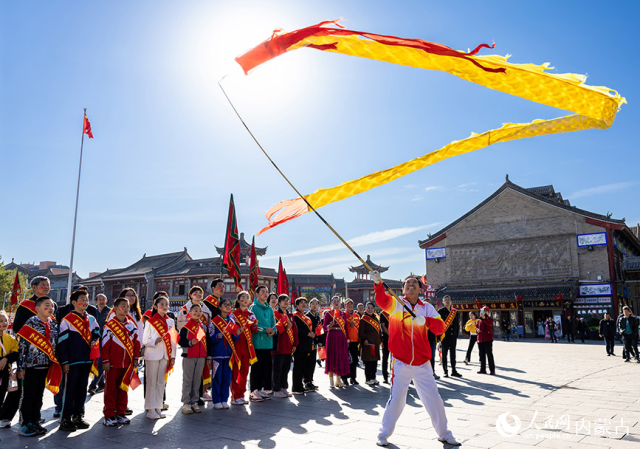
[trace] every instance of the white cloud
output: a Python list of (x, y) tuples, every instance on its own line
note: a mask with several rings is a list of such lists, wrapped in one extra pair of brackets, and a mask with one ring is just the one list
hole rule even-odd
[(636, 184), (636, 182), (622, 182), (616, 183), (603, 185), (587, 189), (580, 190), (568, 196), (569, 199), (574, 200), (578, 198), (587, 197), (600, 194), (605, 193), (621, 190), (628, 188)]
[(464, 189), (464, 188), (472, 186), (477, 185), (477, 182), (471, 182), (473, 183), (468, 183), (459, 185), (458, 188), (460, 189)]
[[(374, 232), (361, 236), (356, 237), (348, 240), (348, 243), (353, 247), (357, 247), (387, 241), (422, 230), (435, 227), (443, 223), (437, 222), (421, 226), (397, 228)], [(339, 250), (346, 247), (341, 243), (334, 244), (315, 247), (304, 250), (296, 251), (278, 256), (269, 256), (261, 258), (261, 260), (277, 259), (279, 257), (285, 257), (289, 258)]]
[(428, 192), (428, 191), (441, 190), (445, 188), (442, 186), (426, 186), (424, 190)]

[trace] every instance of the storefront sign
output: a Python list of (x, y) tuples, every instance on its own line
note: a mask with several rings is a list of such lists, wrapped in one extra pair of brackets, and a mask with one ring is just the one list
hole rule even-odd
[(447, 258), (446, 257), (446, 248), (444, 247), (440, 247), (438, 248), (427, 248), (426, 251), (426, 260), (441, 259)]
[(611, 297), (582, 297), (580, 298), (576, 298), (575, 303), (578, 304), (610, 304), (611, 302)]
[(333, 287), (327, 286), (301, 286), (300, 288), (302, 292), (331, 292), (332, 288)]
[(577, 235), (577, 247), (600, 246), (607, 245), (607, 239), (605, 231), (600, 233), (582, 234)]
[[(488, 307), (492, 311), (501, 311), (518, 310), (518, 306), (516, 302), (512, 301), (513, 302), (493, 302), (489, 303), (481, 302), (481, 305)], [(457, 303), (457, 302), (452, 305), (458, 310), (461, 311), (465, 311), (478, 310), (478, 306), (476, 302), (468, 303)]]
[(612, 285), (608, 283), (603, 284), (584, 284), (579, 286), (579, 296), (599, 296), (612, 295)]
[(525, 300), (524, 302), (524, 306), (527, 307), (531, 307), (552, 308), (558, 308), (562, 307), (562, 303), (560, 301), (550, 300)]

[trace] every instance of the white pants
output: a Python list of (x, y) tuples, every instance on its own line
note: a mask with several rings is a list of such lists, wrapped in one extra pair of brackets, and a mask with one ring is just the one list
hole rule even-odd
[(145, 360), (145, 386), (146, 390), (145, 397), (145, 410), (161, 410), (163, 403), (163, 397), (165, 385), (165, 374), (168, 361), (167, 359), (153, 361)]
[(394, 358), (392, 362), (392, 371), (390, 397), (385, 409), (378, 437), (388, 438), (393, 432), (405, 405), (409, 386), (412, 380), (419, 396), (431, 419), (439, 438), (447, 439), (453, 436), (448, 426), (443, 402), (437, 388), (430, 362), (417, 366), (408, 365)]

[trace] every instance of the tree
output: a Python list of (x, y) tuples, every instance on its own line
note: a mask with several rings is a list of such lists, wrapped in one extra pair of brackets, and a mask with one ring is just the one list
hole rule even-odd
[[(7, 270), (0, 256), (0, 302), (0, 308), (3, 301), (5, 305), (5, 310), (12, 312), (15, 312), (17, 305), (11, 308), (10, 303), (10, 297), (12, 290), (16, 272), (16, 270)], [(28, 275), (20, 273), (19, 276), (19, 280), (22, 290), (19, 300), (32, 295), (32, 290), (28, 286)]]

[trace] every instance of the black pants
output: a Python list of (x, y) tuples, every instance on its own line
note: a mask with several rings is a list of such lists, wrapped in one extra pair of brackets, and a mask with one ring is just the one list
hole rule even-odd
[(304, 390), (303, 380), (305, 371), (307, 370), (307, 365), (311, 354), (308, 352), (297, 352), (293, 354), (293, 365), (292, 386), (292, 390), (296, 392), (303, 392)]
[(366, 381), (375, 380), (377, 371), (377, 361), (364, 361), (363, 364), (364, 362), (365, 377)]
[(45, 388), (45, 384), (48, 368), (26, 368), (24, 378), (24, 394), (21, 407), (21, 411), (23, 424), (38, 423), (41, 417), (41, 410), (43, 402), (43, 396)]
[(480, 372), (486, 372), (486, 364), (488, 358), (489, 369), (491, 373), (495, 372), (495, 366), (493, 354), (492, 350), (492, 346), (493, 342), (492, 341), (479, 343), (478, 344), (480, 355)]
[(448, 355), (450, 355), (450, 360), (452, 372), (456, 372), (456, 350), (457, 338), (452, 338), (448, 337), (442, 340), (442, 364), (444, 372), (447, 373), (448, 371), (448, 367), (447, 363), (448, 359)]
[(470, 359), (472, 351), (477, 341), (477, 335), (471, 334), (473, 335), (470, 335), (469, 345), (467, 351), (465, 359), (465, 361), (470, 362)]
[(550, 330), (550, 334), (551, 342), (553, 342), (557, 343), (557, 338), (555, 332), (555, 330)]
[(573, 332), (569, 332), (568, 334), (567, 332), (567, 342), (575, 342), (575, 338)]
[(390, 354), (388, 346), (388, 338), (382, 339), (382, 374), (385, 381), (388, 381), (388, 374), (389, 356)]
[(292, 355), (288, 354), (272, 354), (272, 375), (273, 391), (276, 392), (288, 388), (288, 375), (291, 364)]
[(626, 354), (626, 358), (629, 359), (634, 357), (638, 359), (638, 350), (635, 343), (633, 334), (628, 335), (627, 333), (622, 335), (625, 347)]
[(615, 341), (613, 336), (604, 336), (606, 347), (607, 354), (613, 354), (614, 352), (614, 347)]
[(258, 360), (251, 366), (250, 377), (250, 385), (251, 391), (264, 389), (265, 390), (271, 390), (272, 384), (271, 380), (272, 362), (271, 349), (256, 349), (256, 356)]
[(9, 377), (10, 371), (6, 369), (1, 371), (0, 374), (0, 415), (2, 412), (9, 381)]
[(581, 338), (582, 343), (585, 343), (586, 333), (586, 331), (582, 330), (578, 332), (579, 334), (580, 340)]
[(64, 402), (62, 413), (62, 419), (70, 419), (73, 417), (81, 417), (84, 413), (84, 407), (87, 390), (89, 376), (91, 369), (91, 363), (84, 363), (69, 366), (69, 373), (66, 375), (67, 379), (67, 386), (65, 391)]
[[(1, 408), (0, 415), (0, 420), (7, 420), (11, 421), (14, 417), (18, 411), (23, 388), (23, 380), (18, 380), (18, 389), (15, 391), (7, 393)], [(5, 382), (4, 377), (2, 381), (4, 386), (7, 386), (8, 380)]]
[(316, 364), (317, 354), (317, 350), (315, 349), (309, 353), (303, 374), (303, 383), (312, 383), (314, 379), (314, 375)]
[(349, 342), (348, 346), (348, 350), (351, 357), (350, 370), (350, 374), (346, 376), (342, 376), (342, 380), (346, 383), (346, 381), (349, 377), (352, 380), (356, 380), (356, 372), (358, 364), (359, 358), (358, 342)]
[(434, 375), (435, 377), (435, 358), (437, 346), (436, 337), (432, 332), (428, 331), (428, 340), (431, 350), (431, 357), (430, 361)]

